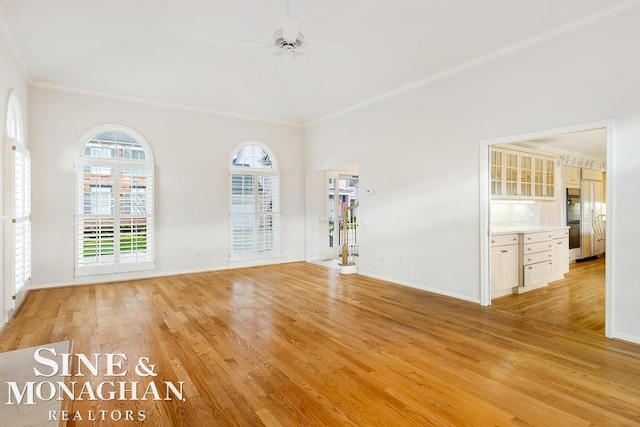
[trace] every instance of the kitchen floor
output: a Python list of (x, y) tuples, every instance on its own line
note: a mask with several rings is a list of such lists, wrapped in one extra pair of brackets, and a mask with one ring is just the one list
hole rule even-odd
[(492, 309), (515, 313), (540, 321), (550, 323), (560, 327), (593, 331), (604, 335), (605, 285), (605, 258), (601, 257), (593, 260), (571, 264), (569, 273), (565, 274), (565, 279), (549, 283), (547, 287), (519, 295), (510, 295), (492, 300)]

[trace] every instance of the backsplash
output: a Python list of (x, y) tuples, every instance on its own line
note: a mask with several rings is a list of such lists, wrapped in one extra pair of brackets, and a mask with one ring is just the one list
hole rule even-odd
[(514, 227), (525, 226), (540, 226), (540, 203), (536, 202), (498, 201), (491, 201), (491, 228)]

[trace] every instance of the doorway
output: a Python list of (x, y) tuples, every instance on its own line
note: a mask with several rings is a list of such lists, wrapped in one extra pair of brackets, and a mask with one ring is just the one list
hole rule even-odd
[[(557, 172), (565, 164), (572, 162), (580, 166), (580, 145), (563, 148), (555, 147), (550, 142), (563, 140), (559, 137), (571, 134), (586, 133), (601, 129), (605, 139), (605, 149), (606, 179), (604, 186), (608, 195), (606, 207), (603, 206), (603, 214), (611, 218), (614, 204), (611, 190), (614, 181), (613, 166), (608, 160), (612, 158), (613, 132), (613, 121), (602, 121), (506, 137), (483, 141), (481, 145), (481, 256), (481, 305), (491, 305), (491, 231), (496, 222), (501, 213), (492, 208), (492, 194), (496, 194), (492, 177), (491, 158), (491, 148), (505, 144), (522, 146), (557, 153), (558, 165)], [(556, 198), (562, 198), (554, 203), (556, 209), (548, 209), (554, 204), (527, 207), (525, 220), (529, 220), (532, 227), (534, 222), (540, 225), (548, 225), (551, 217), (556, 223), (551, 225), (567, 226), (566, 220), (567, 208), (561, 193), (565, 190), (561, 174), (557, 177), (559, 185), (555, 190)], [(612, 237), (609, 233), (605, 242), (607, 255), (605, 262), (605, 336), (612, 337), (612, 290), (613, 264), (611, 260)], [(595, 164), (589, 163), (584, 166), (594, 168)], [(535, 187), (535, 175), (532, 180)], [(517, 197), (513, 202), (518, 202)]]
[(309, 260), (331, 268), (340, 269), (345, 243), (347, 243), (348, 257), (348, 262), (357, 265), (359, 252), (358, 237), (358, 210), (360, 179), (357, 164), (333, 169), (325, 169), (314, 174), (314, 181), (321, 185), (315, 185), (314, 208), (320, 218), (318, 225), (313, 232), (318, 249), (317, 256)]
[(349, 226), (348, 233), (352, 235), (349, 239), (354, 250), (357, 250), (357, 218), (354, 211), (348, 211), (346, 221), (342, 214), (346, 208), (356, 205), (359, 199), (359, 176), (355, 174), (346, 174), (333, 171), (327, 171), (327, 220), (328, 228), (327, 232), (329, 253), (337, 257), (343, 244), (344, 236), (343, 230), (345, 226)]

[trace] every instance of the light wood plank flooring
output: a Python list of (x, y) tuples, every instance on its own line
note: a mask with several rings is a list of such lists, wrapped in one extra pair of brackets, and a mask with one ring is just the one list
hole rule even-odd
[[(562, 320), (561, 311), (584, 313), (582, 307), (566, 301), (581, 297), (580, 277), (573, 277), (575, 284), (549, 302), (535, 301), (534, 294), (502, 299), (490, 308), (360, 276), (340, 276), (338, 271), (305, 262), (108, 284), (31, 291), (22, 308), (0, 336), (0, 350), (5, 351), (67, 339), (75, 340), (75, 353), (125, 353), (131, 361), (148, 355), (159, 373), (155, 381), (185, 381), (185, 401), (90, 402), (77, 400), (66, 404), (71, 411), (112, 409), (145, 411), (144, 425), (181, 426), (300, 426), (443, 426), (528, 425), (545, 426), (640, 425), (640, 346), (605, 338), (597, 321)], [(68, 426), (98, 424), (69, 421)], [(534, 303), (518, 305), (524, 296)], [(138, 425), (120, 422), (112, 425)]]

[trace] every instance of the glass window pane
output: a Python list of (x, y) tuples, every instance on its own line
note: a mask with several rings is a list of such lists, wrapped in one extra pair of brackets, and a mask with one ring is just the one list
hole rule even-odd
[(254, 145), (244, 145), (235, 152), (232, 161), (232, 167), (262, 169), (274, 169), (274, 165), (270, 154), (260, 146)]

